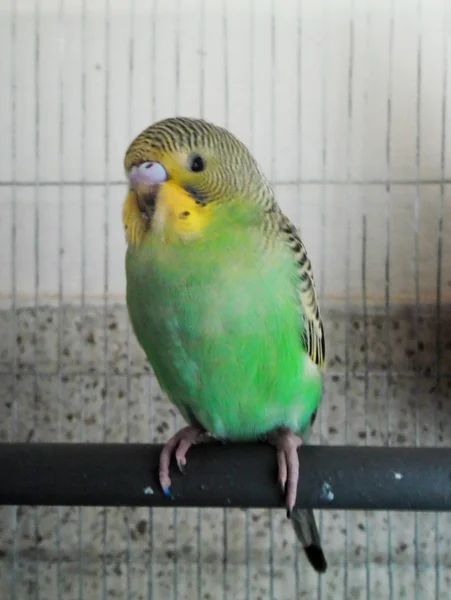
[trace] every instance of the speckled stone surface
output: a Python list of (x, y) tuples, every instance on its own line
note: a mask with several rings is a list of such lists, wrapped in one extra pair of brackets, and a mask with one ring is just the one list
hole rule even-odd
[[(306, 563), (283, 511), (202, 509), (56, 508), (0, 507), (0, 599), (125, 599), (260, 599), (289, 600), (296, 598), (350, 599), (451, 598), (451, 515), (323, 512), (320, 518), (324, 546), (330, 567), (320, 581)], [(13, 319), (11, 312), (0, 312), (0, 441), (165, 441), (180, 422), (162, 394), (130, 329), (124, 306), (112, 306), (107, 309), (66, 307), (19, 310)], [(388, 320), (384, 315), (346, 316), (327, 310), (324, 317), (329, 352), (323, 404), (311, 442), (336, 444), (451, 445), (451, 320), (445, 315), (439, 329), (433, 315), (421, 315), (416, 321), (412, 313), (400, 311)], [(275, 544), (270, 547), (271, 527)]]

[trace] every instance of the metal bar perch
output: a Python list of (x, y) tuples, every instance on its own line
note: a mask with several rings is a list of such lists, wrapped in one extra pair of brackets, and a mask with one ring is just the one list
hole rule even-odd
[[(185, 475), (180, 474), (174, 464), (172, 471), (172, 498), (167, 498), (161, 490), (158, 481), (158, 463), (162, 445), (148, 444), (0, 443), (0, 505), (142, 506), (229, 507), (283, 507), (283, 498), (277, 483), (275, 450), (267, 444), (224, 444), (213, 442), (190, 449)], [(300, 473), (297, 502), (299, 506), (327, 509), (430, 511), (451, 511), (451, 452), (445, 448), (407, 448), (328, 446), (308, 446), (299, 449)]]

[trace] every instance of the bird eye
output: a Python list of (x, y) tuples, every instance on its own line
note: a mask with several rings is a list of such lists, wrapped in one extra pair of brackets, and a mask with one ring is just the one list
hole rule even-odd
[(204, 170), (205, 168), (205, 160), (199, 155), (193, 155), (190, 160), (189, 163), (189, 169), (193, 172), (200, 172)]

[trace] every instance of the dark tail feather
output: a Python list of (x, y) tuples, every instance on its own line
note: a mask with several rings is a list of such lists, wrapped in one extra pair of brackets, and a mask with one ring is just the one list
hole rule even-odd
[(327, 568), (327, 563), (321, 545), (320, 539), (313, 512), (311, 509), (295, 509), (292, 512), (291, 520), (297, 537), (303, 546), (305, 552), (310, 563), (315, 570), (320, 573), (324, 573)]

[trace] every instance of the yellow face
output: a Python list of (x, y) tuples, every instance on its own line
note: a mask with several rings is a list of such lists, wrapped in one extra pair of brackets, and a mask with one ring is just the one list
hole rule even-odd
[(204, 198), (202, 192), (202, 173), (206, 167), (206, 161), (200, 154), (188, 153), (175, 153), (171, 154), (156, 152), (148, 154), (148, 160), (131, 166), (128, 171), (131, 187), (124, 204), (123, 219), (128, 244), (139, 245), (148, 231), (168, 242), (178, 239), (188, 241), (199, 237), (211, 217), (211, 208)]

